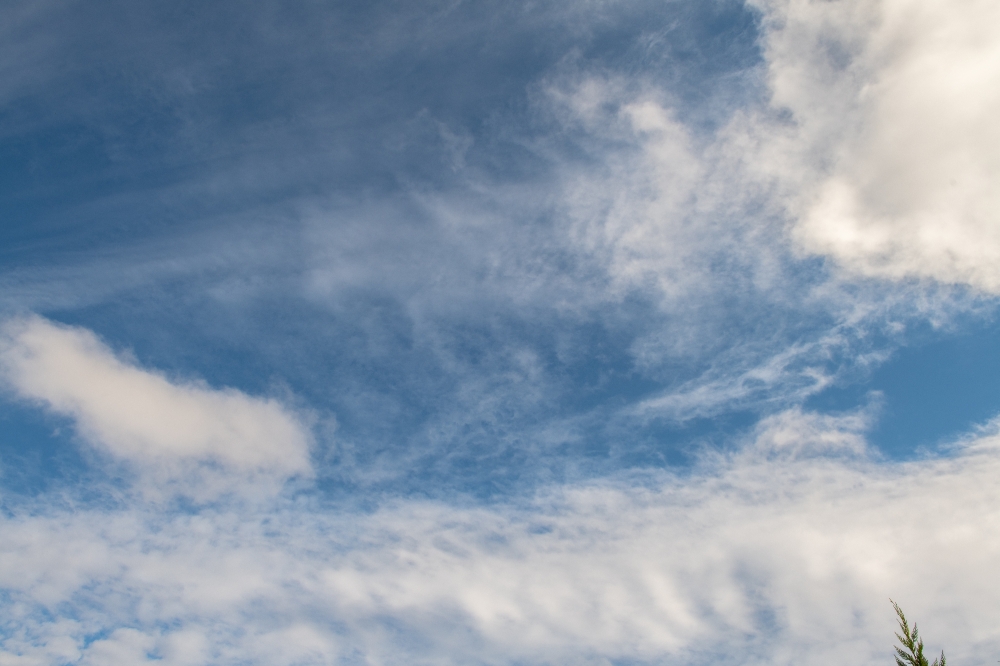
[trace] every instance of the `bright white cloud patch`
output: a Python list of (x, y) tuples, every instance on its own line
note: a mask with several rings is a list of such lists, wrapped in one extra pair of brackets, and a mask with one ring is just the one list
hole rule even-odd
[(0, 339), (0, 370), (5, 381), (20, 397), (39, 402), (55, 413), (73, 418), (81, 435), (92, 445), (118, 458), (167, 476), (191, 472), (191, 465), (206, 461), (240, 472), (280, 478), (310, 473), (309, 434), (295, 415), (276, 400), (253, 398), (235, 390), (215, 390), (202, 385), (175, 383), (158, 374), (142, 369), (116, 355), (90, 331), (58, 325), (37, 316), (5, 322)]
[(852, 273), (893, 279), (924, 278), (1000, 293), (1000, 131), (1000, 42), (993, 27), (1000, 22), (1000, 5), (986, 0), (933, 1), (911, 0), (760, 0), (752, 3), (764, 14), (762, 43), (771, 108), (766, 114), (745, 108), (712, 141), (699, 144), (664, 102), (672, 96), (649, 85), (644, 93), (620, 80), (591, 77), (553, 95), (571, 124), (580, 124), (607, 153), (599, 159), (605, 170), (570, 183), (566, 196), (571, 217), (585, 222), (575, 233), (585, 248), (599, 256), (606, 253), (608, 272), (616, 284), (654, 281), (669, 298), (689, 294), (719, 281), (708, 269), (721, 265), (750, 274), (760, 287), (780, 276), (780, 242), (759, 214), (762, 196), (791, 217), (791, 240), (806, 252), (830, 256)]
[(774, 106), (792, 111), (791, 146), (773, 137), (765, 167), (783, 172), (789, 187), (789, 208), (797, 218), (793, 234), (807, 251), (830, 255), (852, 271), (891, 278), (930, 278), (1000, 293), (1000, 128), (1000, 43), (995, 26), (1000, 24), (1000, 5), (989, 0), (836, 0), (761, 0), (766, 26), (765, 50)]
[(793, 410), (765, 422), (744, 451), (683, 477), (660, 474), (635, 483), (608, 482), (550, 489), (526, 503), (467, 509), (417, 501), (397, 502), (371, 514), (319, 512), (300, 505), (206, 510), (197, 515), (168, 515), (143, 505), (118, 512), (49, 510), (0, 520), (0, 585), (7, 591), (0, 618), (8, 630), (0, 663), (181, 664), (449, 664), (486, 663), (605, 664), (614, 659), (693, 663), (801, 664), (832, 660), (875, 665), (889, 659), (893, 625), (890, 595), (918, 619), (934, 651), (943, 645), (956, 663), (977, 661), (1000, 648), (995, 621), (1000, 604), (988, 591), (997, 585), (1000, 538), (989, 526), (1000, 520), (998, 437), (994, 428), (966, 442), (955, 459), (896, 464), (874, 463), (864, 456), (858, 417), (832, 418)]

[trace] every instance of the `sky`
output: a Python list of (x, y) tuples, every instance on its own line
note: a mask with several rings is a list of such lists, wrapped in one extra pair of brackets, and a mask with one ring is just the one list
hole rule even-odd
[(1000, 5), (990, 0), (414, 0), (238, 2), (9, 0), (0, 14), (0, 666), (225, 665), (503, 666), (784, 665), (826, 662), (889, 664), (896, 626), (891, 598), (917, 621), (930, 651), (958, 664), (994, 662), (1000, 651), (1000, 216)]

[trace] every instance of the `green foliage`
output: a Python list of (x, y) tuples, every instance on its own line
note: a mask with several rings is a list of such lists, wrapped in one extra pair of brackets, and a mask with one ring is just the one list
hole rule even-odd
[[(902, 646), (894, 648), (897, 654), (895, 658), (897, 666), (929, 666), (926, 658), (923, 653), (924, 647), (923, 642), (918, 633), (917, 625), (914, 623), (911, 629), (905, 616), (898, 604), (890, 599), (896, 612), (901, 633), (895, 634)], [(942, 650), (940, 657), (935, 659), (931, 666), (946, 666), (945, 656)]]

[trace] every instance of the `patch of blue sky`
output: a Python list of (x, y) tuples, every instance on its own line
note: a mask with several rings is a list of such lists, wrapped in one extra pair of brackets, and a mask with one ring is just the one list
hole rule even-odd
[(12, 494), (23, 499), (37, 496), (61, 488), (77, 488), (86, 472), (88, 465), (73, 436), (72, 423), (64, 419), (52, 418), (34, 407), (5, 401), (0, 410), (0, 420), (4, 434), (0, 444), (0, 464), (2, 471), (2, 483), (8, 499)]
[(873, 401), (874, 422), (870, 434), (871, 441), (888, 457), (899, 458), (945, 453), (948, 446), (997, 416), (997, 397), (1000, 393), (1000, 329), (994, 316), (982, 315), (978, 317), (962, 317), (944, 330), (918, 326), (887, 359), (848, 385), (834, 386), (811, 397), (805, 405), (821, 410), (854, 409), (867, 400)]
[[(378, 188), (394, 175), (439, 182), (449, 171), (427, 167), (426, 152), (439, 137), (414, 134), (414, 123), (427, 116), (475, 139), (490, 139), (500, 125), (523, 121), (530, 84), (577, 50), (584, 63), (658, 77), (683, 78), (684, 109), (717, 110), (728, 106), (698, 103), (698, 96), (725, 89), (756, 55), (752, 13), (737, 3), (672, 4), (644, 3), (594, 13), (542, 4), (530, 9), (489, 3), (415, 8), (393, 5), (313, 7), (292, 18), (268, 4), (251, 13), (151, 3), (143, 8), (70, 9), (74, 17), (46, 27), (62, 37), (40, 72), (28, 91), (15, 91), (6, 111), (8, 150), (21, 152), (35, 145), (21, 174), (39, 183), (63, 177), (62, 190), (73, 190), (68, 174), (94, 195), (93, 178), (101, 173), (154, 187), (166, 180), (200, 181), (213, 171), (237, 169), (249, 160), (264, 178), (226, 183), (238, 197), (280, 185), (301, 189)], [(503, 152), (494, 144), (480, 158), (494, 166)], [(109, 33), (110, 15), (128, 27)], [(13, 181), (16, 193), (23, 194), (22, 182)]]

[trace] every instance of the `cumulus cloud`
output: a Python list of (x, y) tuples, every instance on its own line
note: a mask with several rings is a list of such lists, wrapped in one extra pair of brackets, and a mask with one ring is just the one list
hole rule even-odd
[(991, 293), (1000, 293), (1000, 192), (995, 185), (1000, 175), (1000, 132), (994, 119), (1000, 114), (1000, 42), (992, 28), (1000, 19), (1000, 6), (984, 0), (937, 1), (905, 0), (858, 1), (764, 0), (754, 3), (764, 14), (764, 47), (773, 107), (790, 112), (792, 125), (768, 136), (769, 148), (759, 157), (762, 168), (780, 172), (787, 190), (785, 203), (794, 220), (793, 237), (807, 251), (831, 256), (852, 272), (895, 279), (928, 278), (951, 284), (966, 284)]
[[(761, 45), (769, 107), (734, 109), (729, 123), (708, 140), (676, 120), (674, 96), (651, 81), (644, 83), (600, 75), (583, 76), (551, 95), (566, 122), (578, 124), (602, 150), (603, 169), (586, 173), (565, 190), (569, 216), (581, 221), (573, 235), (592, 253), (605, 256), (614, 285), (654, 282), (668, 295), (684, 294), (719, 281), (712, 271), (744, 272), (757, 288), (781, 279), (786, 242), (807, 253), (830, 256), (850, 274), (893, 279), (929, 279), (1000, 294), (1000, 194), (995, 186), (1000, 174), (1000, 133), (993, 119), (1000, 114), (1000, 42), (991, 28), (1000, 18), (997, 4), (978, 0), (956, 2), (761, 0), (749, 3), (762, 13)], [(787, 238), (766, 211), (779, 211), (791, 220)]]
[[(838, 659), (867, 665), (885, 662), (892, 639), (891, 595), (919, 620), (935, 650), (943, 644), (952, 658), (970, 660), (999, 648), (996, 599), (981, 592), (996, 585), (1000, 540), (986, 526), (1000, 519), (995, 477), (1000, 470), (1000, 442), (995, 424), (970, 437), (951, 459), (879, 464), (866, 457), (860, 416), (829, 417), (793, 410), (762, 424), (753, 440), (739, 453), (709, 461), (689, 476), (662, 474), (550, 488), (525, 501), (477, 508), (413, 500), (389, 502), (373, 513), (321, 511), (303, 504), (207, 509), (193, 515), (167, 515), (140, 505), (118, 512), (49, 510), (3, 517), (0, 580), (6, 596), (0, 615), (8, 631), (1, 645), (4, 663), (80, 663), (255, 664), (364, 663), (394, 664), (651, 662), (787, 664)], [(56, 565), (53, 554), (68, 550), (80, 555)]]
[[(235, 472), (281, 480), (293, 475), (310, 475), (310, 435), (300, 418), (277, 400), (251, 397), (232, 389), (216, 390), (200, 384), (173, 382), (116, 355), (89, 330), (60, 325), (36, 316), (6, 321), (0, 330), (0, 371), (7, 386), (20, 397), (41, 404), (53, 413), (72, 418), (82, 438), (99, 450), (157, 476), (176, 480), (204, 464), (219, 466)], [(209, 488), (189, 488), (190, 492), (205, 493)]]

